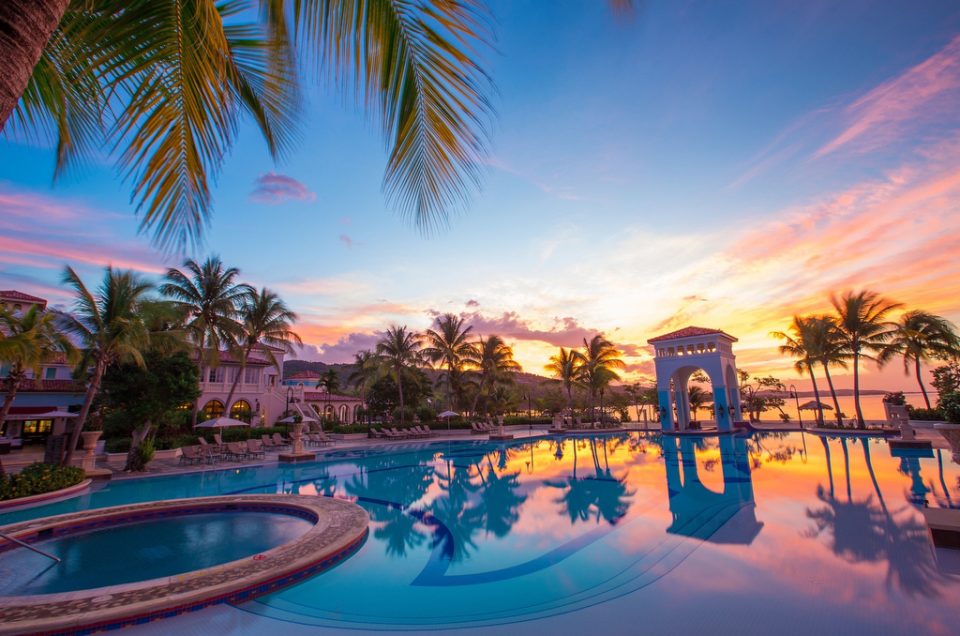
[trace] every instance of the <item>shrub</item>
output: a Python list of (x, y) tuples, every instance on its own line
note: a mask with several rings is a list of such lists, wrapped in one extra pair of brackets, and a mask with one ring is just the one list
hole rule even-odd
[(936, 421), (943, 420), (944, 416), (939, 409), (914, 408), (908, 404), (907, 409), (909, 418), (913, 420), (926, 421)]
[(897, 405), (901, 406), (906, 405), (906, 398), (904, 392), (892, 392), (884, 394), (881, 402), (892, 405)]
[(70, 466), (66, 467), (54, 464), (35, 463), (23, 468), (19, 474), (0, 475), (0, 500), (6, 500), (40, 494), (66, 488), (80, 483), (86, 477), (83, 469)]
[(939, 403), (939, 409), (947, 422), (960, 424), (960, 392), (954, 391), (941, 396)]
[(146, 466), (153, 458), (155, 454), (155, 448), (154, 441), (148, 438), (140, 443), (134, 451), (129, 463), (129, 470), (138, 472), (144, 470)]

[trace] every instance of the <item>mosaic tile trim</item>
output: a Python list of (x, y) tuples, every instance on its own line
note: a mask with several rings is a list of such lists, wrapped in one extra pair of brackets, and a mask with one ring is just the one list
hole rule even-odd
[(195, 512), (250, 510), (271, 510), (315, 520), (315, 525), (298, 539), (258, 555), (214, 567), (149, 581), (57, 594), (0, 598), (0, 634), (86, 634), (133, 624), (140, 624), (225, 602), (242, 602), (273, 591), (329, 568), (348, 557), (361, 546), (367, 535), (369, 516), (362, 508), (348, 501), (321, 497), (302, 497), (294, 495), (233, 495), (183, 500), (163, 501), (86, 511), (3, 526), (0, 531), (27, 541), (49, 533), (75, 532), (135, 520)]

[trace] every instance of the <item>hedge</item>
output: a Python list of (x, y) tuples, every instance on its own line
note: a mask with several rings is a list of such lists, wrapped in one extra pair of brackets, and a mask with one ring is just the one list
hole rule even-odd
[(35, 463), (25, 467), (18, 474), (6, 474), (0, 475), (0, 500), (7, 500), (41, 494), (66, 488), (80, 483), (85, 477), (85, 471), (79, 467), (63, 466), (53, 464)]

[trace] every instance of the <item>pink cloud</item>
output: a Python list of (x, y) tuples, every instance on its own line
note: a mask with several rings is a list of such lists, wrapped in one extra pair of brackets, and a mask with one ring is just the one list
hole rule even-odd
[(862, 149), (871, 150), (883, 146), (906, 129), (945, 113), (955, 113), (960, 83), (960, 36), (955, 36), (944, 48), (924, 61), (892, 79), (879, 85), (851, 104), (844, 111), (848, 119), (845, 129), (838, 135), (819, 149), (814, 156), (821, 157), (857, 141)]
[(55, 239), (22, 239), (0, 236), (0, 261), (12, 264), (28, 264), (32, 266), (59, 269), (65, 264), (74, 264), (78, 263), (101, 266), (111, 265), (115, 267), (151, 273), (162, 273), (166, 269), (157, 261), (142, 259), (138, 250), (126, 250), (115, 246), (108, 252), (103, 245), (86, 245)]
[(355, 243), (353, 239), (348, 235), (346, 234), (340, 234), (338, 238), (341, 243), (348, 248), (352, 248)]
[(299, 181), (286, 175), (271, 172), (259, 176), (256, 180), (254, 189), (250, 196), (251, 200), (262, 203), (277, 204), (289, 201), (316, 201), (316, 194)]

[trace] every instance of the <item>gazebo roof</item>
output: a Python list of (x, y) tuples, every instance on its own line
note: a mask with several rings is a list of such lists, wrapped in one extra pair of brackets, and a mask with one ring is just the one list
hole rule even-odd
[(721, 330), (705, 328), (693, 326), (689, 326), (666, 334), (647, 339), (650, 344), (659, 342), (711, 335), (721, 335), (734, 342), (738, 339)]

